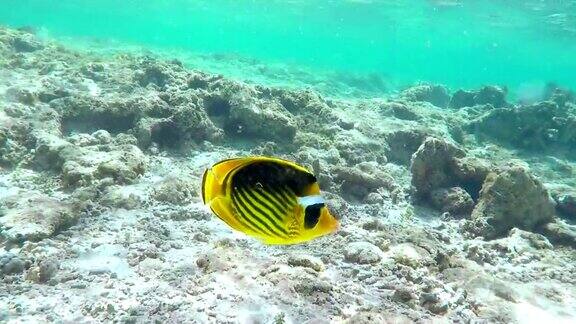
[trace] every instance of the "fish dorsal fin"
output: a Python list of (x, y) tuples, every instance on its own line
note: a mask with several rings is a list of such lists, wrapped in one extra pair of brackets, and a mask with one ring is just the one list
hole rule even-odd
[(218, 179), (220, 184), (223, 184), (225, 180), (235, 171), (239, 169), (243, 166), (251, 163), (252, 161), (248, 158), (233, 158), (231, 159), (224, 160), (214, 164), (211, 168), (212, 172)]

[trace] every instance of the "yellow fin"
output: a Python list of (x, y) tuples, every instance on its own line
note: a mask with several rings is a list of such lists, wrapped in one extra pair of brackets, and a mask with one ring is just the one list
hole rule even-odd
[(225, 180), (228, 175), (235, 170), (244, 165), (251, 162), (245, 158), (234, 158), (221, 161), (215, 164), (204, 172), (202, 183), (202, 197), (204, 204), (209, 204), (211, 200), (217, 197), (222, 196), (225, 190)]
[(302, 166), (299, 165), (291, 161), (279, 158), (260, 156), (256, 156), (249, 158), (254, 162), (259, 162), (263, 161), (274, 162), (285, 166), (289, 166), (300, 171), (307, 173), (312, 174), (312, 172)]
[(232, 228), (242, 232), (246, 232), (246, 227), (238, 221), (238, 220), (231, 209), (227, 198), (223, 197), (215, 197), (210, 203), (210, 207), (214, 214)]

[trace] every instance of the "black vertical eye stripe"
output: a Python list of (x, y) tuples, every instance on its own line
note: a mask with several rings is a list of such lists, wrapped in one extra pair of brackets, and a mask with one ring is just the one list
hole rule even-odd
[[(276, 236), (285, 237), (286, 231), (282, 228), (277, 225), (275, 221), (258, 207), (254, 205), (246, 195), (245, 190), (237, 190), (240, 204), (244, 207), (246, 213), (255, 220), (259, 222), (263, 226), (271, 232), (275, 234)], [(273, 228), (262, 218), (265, 218), (272, 224), (274, 228)]]
[(310, 205), (306, 207), (305, 212), (304, 222), (305, 228), (309, 229), (313, 228), (318, 224), (321, 213), (322, 208), (326, 208), (324, 203), (319, 203), (317, 204)]
[[(272, 207), (270, 202), (269, 202), (262, 196), (260, 197), (251, 190), (243, 189), (243, 193), (250, 197), (247, 198), (255, 208), (262, 212), (260, 213), (267, 216), (272, 214), (277, 221), (274, 221), (267, 217), (267, 218), (271, 220), (274, 225), (280, 229), (281, 227), (278, 222), (282, 223), (283, 219), (282, 214)], [(252, 201), (257, 202), (260, 206), (252, 203)]]
[(247, 214), (243, 206), (240, 205), (239, 198), (236, 193), (232, 193), (232, 198), (234, 206), (238, 211), (238, 216), (239, 221), (243, 223), (244, 225), (252, 230), (257, 233), (259, 233), (266, 236), (270, 236), (271, 234), (267, 232), (261, 227), (257, 224), (252, 221), (251, 218), (246, 216)]

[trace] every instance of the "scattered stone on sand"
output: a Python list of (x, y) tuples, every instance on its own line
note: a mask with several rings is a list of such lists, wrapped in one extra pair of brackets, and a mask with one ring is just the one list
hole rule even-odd
[(209, 252), (202, 255), (196, 260), (196, 264), (203, 272), (208, 273), (225, 271), (231, 268), (232, 266), (233, 257), (230, 253), (230, 251), (226, 251), (223, 247)]
[(570, 219), (576, 220), (576, 192), (572, 191), (568, 192), (557, 193), (553, 194), (554, 199), (556, 202), (557, 209), (560, 215), (562, 215)]
[(333, 291), (333, 286), (331, 282), (319, 277), (315, 271), (311, 269), (308, 271), (299, 271), (299, 269), (281, 267), (275, 271), (270, 272), (265, 275), (265, 278), (275, 285), (278, 285), (281, 291), (286, 291), (287, 296), (291, 296), (292, 292), (306, 296), (319, 296), (329, 294)]
[(364, 162), (357, 165), (353, 168), (347, 167), (335, 167), (332, 171), (335, 175), (334, 180), (340, 183), (341, 190), (346, 195), (354, 197), (358, 199), (362, 199), (367, 196), (370, 192), (373, 192), (380, 188), (384, 188), (390, 191), (394, 191), (397, 187), (393, 178), (389, 175), (383, 172), (376, 163)]
[(293, 255), (289, 256), (288, 261), (288, 265), (309, 268), (319, 272), (323, 271), (325, 268), (325, 266), (321, 259), (308, 255), (302, 255)]
[(426, 264), (431, 262), (430, 253), (422, 248), (414, 245), (410, 243), (403, 243), (390, 247), (389, 255), (396, 263), (404, 265), (413, 268), (418, 268), (423, 266)]
[(387, 323), (387, 317), (377, 312), (371, 312), (363, 311), (355, 314), (344, 323), (349, 324), (361, 324), (382, 323)]
[(500, 237), (507, 234), (509, 230), (515, 227), (529, 231), (534, 231), (555, 219), (555, 205), (549, 194), (540, 181), (536, 178), (524, 167), (512, 165), (498, 172), (490, 173), (483, 185), (478, 202), (471, 215), (472, 223), (484, 225), (477, 227), (481, 232), (474, 233), (489, 239)]
[(382, 251), (378, 247), (373, 244), (366, 242), (354, 242), (347, 245), (344, 251), (344, 257), (345, 261), (353, 263), (364, 264), (371, 264), (378, 263), (382, 258)]
[(114, 208), (120, 208), (129, 210), (136, 209), (142, 205), (142, 199), (138, 196), (133, 193), (127, 192), (120, 186), (114, 185), (105, 188), (100, 198), (99, 203), (103, 206)]
[(162, 180), (155, 185), (151, 193), (152, 198), (157, 201), (163, 203), (168, 203), (178, 205), (185, 205), (191, 202), (192, 198), (198, 196), (197, 185), (198, 180), (195, 181), (189, 178), (181, 178), (169, 177)]
[(0, 236), (7, 241), (16, 243), (26, 241), (39, 241), (52, 236), (68, 228), (77, 222), (78, 218), (78, 214), (70, 203), (37, 193), (23, 192), (17, 195), (4, 198), (1, 202), (4, 206), (9, 206), (0, 219), (0, 225), (3, 229)]
[(11, 253), (5, 253), (0, 255), (0, 274), (5, 275), (9, 275), (22, 273), (25, 269), (25, 262), (18, 256)]
[(475, 241), (467, 242), (464, 247), (468, 259), (476, 262), (481, 265), (486, 264), (496, 265), (502, 263), (524, 263), (531, 259), (538, 258), (538, 254), (543, 251), (552, 249), (553, 247), (549, 240), (543, 235), (514, 228), (510, 231), (508, 236), (490, 241)]
[(44, 259), (37, 264), (33, 266), (27, 271), (26, 275), (26, 279), (33, 282), (38, 283), (45, 283), (49, 281), (53, 277), (54, 277), (59, 268), (59, 265), (57, 261), (53, 259)]
[(568, 224), (564, 221), (560, 220), (556, 220), (545, 225), (544, 226), (543, 233), (549, 238), (552, 243), (564, 245), (569, 246), (576, 248), (576, 226)]

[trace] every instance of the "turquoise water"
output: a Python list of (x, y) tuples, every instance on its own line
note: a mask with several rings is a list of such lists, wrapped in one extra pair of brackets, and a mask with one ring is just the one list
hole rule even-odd
[(392, 1), (348, 0), (284, 0), (159, 0), (155, 1), (137, 0), (0, 0), (0, 24), (35, 27), (52, 36), (106, 39), (158, 48), (174, 49), (200, 53), (236, 54), (272, 63), (282, 63), (322, 70), (378, 75), (391, 83), (403, 85), (421, 81), (442, 83), (454, 88), (494, 84), (506, 85), (512, 89), (529, 89), (552, 81), (576, 89), (576, 1), (466, 0), (400, 0)]

